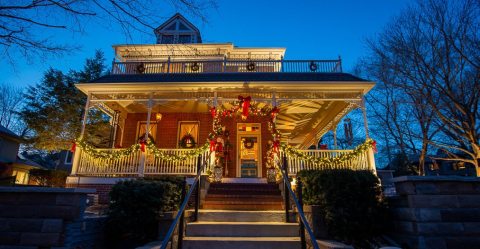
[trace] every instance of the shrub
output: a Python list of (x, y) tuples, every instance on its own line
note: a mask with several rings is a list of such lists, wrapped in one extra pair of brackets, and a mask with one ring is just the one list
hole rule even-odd
[(181, 187), (183, 183), (183, 178), (164, 177), (153, 179), (143, 179), (123, 181), (119, 182), (113, 186), (110, 195), (110, 200), (109, 209), (107, 213), (108, 217), (106, 223), (105, 229), (107, 241), (111, 244), (112, 248), (125, 248), (134, 247), (145, 243), (155, 239), (158, 234), (158, 227), (159, 215), (164, 212), (178, 209), (181, 196)]
[(30, 179), (36, 183), (41, 186), (58, 187), (65, 187), (66, 179), (69, 174), (67, 171), (61, 170), (39, 169), (32, 169), (29, 171)]
[(319, 170), (303, 171), (299, 172), (299, 176), (304, 184), (302, 189), (304, 203), (311, 205), (319, 205), (324, 219), (328, 234), (335, 239), (347, 242), (355, 245), (355, 248), (364, 248), (368, 247), (367, 241), (383, 233), (386, 226), (387, 214), (386, 203), (383, 197), (379, 180), (371, 171), (361, 171), (345, 170), (341, 170)]

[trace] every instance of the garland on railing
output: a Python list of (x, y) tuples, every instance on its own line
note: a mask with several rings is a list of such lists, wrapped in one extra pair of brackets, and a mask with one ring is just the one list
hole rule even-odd
[[(72, 151), (78, 146), (84, 152), (90, 156), (99, 159), (120, 159), (129, 156), (133, 153), (141, 149), (143, 143), (138, 143), (126, 148), (119, 150), (101, 150), (94, 147), (90, 145), (83, 140), (79, 139), (72, 145)], [(209, 145), (208, 142), (200, 147), (194, 149), (186, 150), (176, 155), (169, 154), (157, 148), (152, 141), (148, 141), (145, 145), (149, 152), (158, 158), (169, 161), (180, 161), (192, 158), (197, 156), (201, 154), (207, 150)]]
[(285, 152), (288, 155), (297, 159), (301, 159), (307, 162), (312, 163), (318, 165), (326, 165), (324, 164), (333, 165), (337, 165), (348, 161), (356, 158), (360, 155), (367, 151), (368, 149), (372, 148), (375, 150), (376, 145), (375, 141), (371, 139), (367, 139), (364, 143), (358, 146), (350, 152), (332, 158), (322, 157), (315, 157), (317, 156), (306, 154), (308, 153), (298, 151), (297, 149), (285, 144), (281, 144), (281, 150)]
[(198, 156), (205, 152), (209, 147), (209, 143), (206, 143), (200, 147), (193, 149), (186, 150), (186, 151), (180, 154), (169, 154), (166, 152), (157, 148), (153, 142), (149, 141), (147, 144), (147, 148), (154, 156), (163, 160), (170, 161), (181, 161), (193, 158)]
[(90, 145), (85, 141), (78, 138), (72, 147), (73, 151), (75, 147), (79, 146), (82, 150), (82, 151), (95, 158), (102, 159), (120, 159), (124, 157), (129, 156), (140, 149), (140, 144), (135, 144), (127, 148), (120, 150), (100, 150)]

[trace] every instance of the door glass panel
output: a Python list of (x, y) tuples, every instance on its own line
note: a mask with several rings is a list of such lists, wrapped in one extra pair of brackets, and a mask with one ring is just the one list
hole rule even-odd
[(241, 136), (240, 151), (241, 177), (257, 177), (257, 168), (259, 160), (259, 149), (258, 138), (255, 136)]

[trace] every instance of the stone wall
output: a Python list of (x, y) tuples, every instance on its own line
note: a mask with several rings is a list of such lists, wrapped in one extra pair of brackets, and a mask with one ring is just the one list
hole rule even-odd
[(480, 179), (473, 177), (460, 177), (452, 176), (444, 177), (436, 176), (432, 177), (408, 176), (393, 179), (398, 196), (391, 198), (394, 229), (391, 236), (397, 241), (402, 244), (402, 248), (433, 248), (437, 249), (452, 248), (480, 248)]
[(12, 249), (63, 248), (67, 249), (72, 248), (91, 248), (101, 230), (102, 218), (89, 218), (84, 216), (87, 194), (95, 192), (89, 189), (26, 187), (0, 187), (0, 249)]

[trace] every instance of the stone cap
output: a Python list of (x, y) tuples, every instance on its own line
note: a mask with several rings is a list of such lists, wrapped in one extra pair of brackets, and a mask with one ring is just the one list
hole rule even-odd
[(33, 192), (38, 193), (70, 193), (87, 194), (91, 194), (96, 192), (96, 190), (94, 189), (82, 188), (61, 188), (39, 187), (0, 187), (0, 193), (29, 193)]
[(392, 179), (392, 182), (396, 183), (409, 181), (410, 182), (453, 182), (451, 181), (460, 182), (480, 182), (480, 177), (476, 177), (456, 176), (399, 176), (401, 177), (396, 177)]

